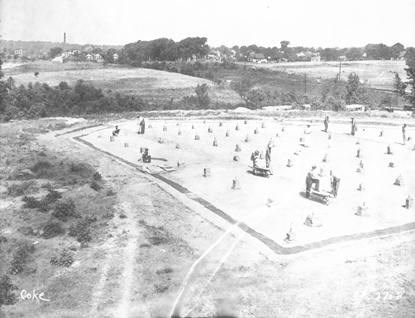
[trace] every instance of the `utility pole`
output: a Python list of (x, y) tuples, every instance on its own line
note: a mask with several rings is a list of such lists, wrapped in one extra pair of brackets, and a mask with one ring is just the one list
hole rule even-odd
[(304, 73), (304, 93), (306, 96), (307, 92), (307, 75), (308, 74)]
[(341, 68), (342, 64), (340, 60), (339, 67), (338, 79), (340, 82), (341, 76)]

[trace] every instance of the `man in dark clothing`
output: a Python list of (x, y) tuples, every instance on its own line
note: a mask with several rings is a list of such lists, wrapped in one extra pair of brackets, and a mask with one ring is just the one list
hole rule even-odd
[(351, 135), (354, 136), (357, 130), (356, 122), (354, 118), (351, 118)]
[(336, 177), (331, 170), (330, 174), (331, 182), (332, 193), (334, 197), (337, 197), (340, 181), (340, 178)]
[(140, 123), (140, 128), (141, 134), (144, 134), (145, 132), (145, 121), (143, 117)]
[(326, 116), (324, 122), (324, 128), (325, 126), (324, 132), (328, 132), (329, 120), (329, 116)]

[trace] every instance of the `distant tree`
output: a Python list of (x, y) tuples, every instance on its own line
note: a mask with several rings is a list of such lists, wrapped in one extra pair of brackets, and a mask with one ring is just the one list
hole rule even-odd
[(348, 60), (358, 60), (362, 59), (362, 53), (363, 55), (362, 49), (353, 47), (351, 48), (349, 48), (346, 52), (346, 56)]
[(412, 48), (408, 48), (405, 55), (405, 59), (407, 67), (405, 70), (407, 74), (408, 81), (407, 83), (410, 88), (410, 92), (404, 96), (410, 102), (412, 106), (415, 106), (415, 48), (411, 47)]
[(378, 44), (370, 44), (366, 45), (365, 49), (365, 53), (366, 53), (368, 59), (381, 60), (388, 60), (392, 57), (391, 50), (389, 47), (382, 43)]
[(50, 49), (49, 54), (50, 58), (52, 59), (62, 54), (63, 50), (61, 47), (54, 47)]
[(201, 84), (200, 86), (199, 83), (195, 89), (195, 91), (197, 99), (197, 103), (200, 109), (205, 109), (209, 106), (210, 102), (210, 98), (208, 94), (208, 85), (205, 83)]
[(391, 57), (395, 59), (399, 58), (400, 55), (405, 49), (404, 45), (403, 45), (399, 42), (390, 47), (390, 49)]
[(406, 83), (402, 81), (398, 73), (396, 72), (395, 71), (394, 84), (394, 88), (397, 93), (401, 96), (405, 96), (406, 89), (407, 85)]
[(2, 71), (2, 65), (3, 63), (1, 59), (0, 58), (0, 113), (4, 111), (6, 107), (6, 100), (8, 91), (7, 87), (7, 83), (2, 80), (1, 79), (4, 75), (4, 73)]
[(327, 61), (334, 61), (338, 60), (339, 56), (341, 55), (338, 49), (334, 48), (325, 48), (321, 50), (319, 50), (320, 55), (322, 60)]
[(347, 94), (346, 92), (345, 100), (346, 104), (363, 104), (367, 103), (367, 93), (365, 88), (361, 85), (360, 80), (357, 74), (355, 73), (350, 73), (347, 81), (346, 88)]
[(3, 63), (0, 57), (0, 80), (4, 75), (4, 73), (2, 71), (2, 65)]
[(281, 51), (285, 52), (285, 50), (289, 47), (287, 46), (291, 43), (288, 41), (284, 40), (280, 42), (281, 47)]
[(60, 90), (65, 90), (70, 89), (70, 88), (67, 82), (63, 81), (61, 81), (58, 86)]
[(194, 56), (193, 55), (197, 57), (203, 57), (207, 55), (209, 51), (209, 47), (206, 43), (208, 38), (204, 37), (189, 37), (185, 39), (184, 39), (177, 43), (178, 48), (179, 56), (184, 59), (192, 58)]
[(231, 83), (231, 87), (234, 91), (238, 93), (238, 94), (245, 102), (247, 105), (249, 102), (249, 92), (254, 85), (254, 84), (249, 74), (244, 74), (241, 79), (237, 81), (232, 81)]

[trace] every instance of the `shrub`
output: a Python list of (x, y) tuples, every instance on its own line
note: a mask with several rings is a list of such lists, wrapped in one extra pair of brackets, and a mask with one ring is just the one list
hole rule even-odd
[(26, 208), (32, 209), (36, 209), (38, 208), (40, 204), (40, 200), (36, 199), (35, 197), (29, 196), (24, 196), (22, 200), (24, 203), (23, 207)]
[(13, 291), (17, 289), (17, 287), (13, 285), (9, 276), (5, 275), (3, 275), (0, 279), (0, 310), (3, 305), (11, 305), (15, 303), (16, 301), (16, 297)]
[(97, 181), (93, 180), (90, 185), (90, 186), (93, 190), (98, 191), (102, 188), (100, 184)]
[(60, 223), (49, 220), (44, 226), (42, 230), (43, 231), (42, 236), (43, 237), (47, 239), (55, 237), (64, 233), (65, 232)]
[(43, 160), (38, 160), (30, 169), (30, 170), (38, 175), (42, 175), (46, 174), (48, 170), (52, 167), (52, 165), (49, 161)]
[(55, 203), (58, 200), (62, 197), (61, 193), (58, 192), (54, 190), (49, 190), (48, 194), (42, 199), (43, 204), (48, 205)]
[(58, 202), (55, 206), (54, 212), (51, 214), (55, 217), (63, 221), (65, 221), (69, 218), (74, 217), (78, 217), (73, 200), (69, 199), (64, 201)]
[(50, 209), (50, 205), (54, 203), (59, 199), (61, 198), (61, 194), (58, 192), (53, 190), (49, 190), (49, 192), (45, 197), (40, 200), (37, 199), (31, 196), (26, 196), (22, 199), (25, 203), (23, 207), (33, 209), (37, 209), (43, 212), (45, 212), (49, 210)]
[(93, 180), (97, 181), (101, 181), (102, 180), (102, 176), (99, 172), (95, 172), (93, 175)]
[(19, 243), (15, 252), (14, 252), (12, 260), (10, 266), (9, 272), (14, 275), (22, 272), (26, 263), (27, 259), (29, 255), (30, 254), (34, 252), (34, 245), (26, 242), (22, 242), (24, 243)]
[(34, 186), (36, 182), (32, 181), (26, 181), (19, 183), (15, 183), (9, 186), (8, 189), (8, 195), (13, 196), (21, 196), (26, 194), (30, 192)]
[(72, 254), (69, 250), (65, 249), (63, 249), (60, 254), (59, 256), (53, 256), (50, 261), (51, 264), (54, 265), (59, 266), (68, 267), (72, 265), (74, 261)]
[(96, 218), (94, 217), (88, 217), (79, 221), (75, 224), (71, 225), (68, 235), (75, 237), (76, 237), (77, 241), (84, 244), (92, 240), (90, 226), (92, 223), (96, 222)]

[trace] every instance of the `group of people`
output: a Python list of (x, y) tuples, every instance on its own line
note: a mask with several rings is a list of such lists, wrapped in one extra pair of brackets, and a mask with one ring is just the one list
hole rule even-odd
[(312, 190), (317, 192), (321, 192), (321, 183), (325, 184), (324, 185), (324, 191), (330, 193), (333, 197), (337, 197), (339, 187), (340, 183), (340, 178), (334, 174), (334, 173), (331, 169), (329, 176), (326, 176), (324, 169), (322, 169), (318, 172), (317, 166), (313, 165), (310, 170), (307, 174), (305, 182), (306, 184), (306, 197), (309, 198)]
[(265, 167), (261, 166), (260, 162), (263, 157), (263, 153), (258, 150), (255, 150), (251, 155), (251, 160), (254, 168), (259, 167), (264, 168), (269, 170), (270, 174), (272, 174), (271, 165), (271, 155), (272, 149), (275, 145), (272, 139), (271, 139), (268, 143), (266, 147), (265, 154)]
[[(358, 129), (357, 128), (357, 123), (355, 119), (353, 118), (351, 118), (351, 130), (350, 134), (353, 136), (355, 136)], [(408, 124), (404, 123), (401, 129), (402, 131), (402, 135), (403, 145), (405, 145), (407, 140), (406, 132), (407, 126), (407, 125)], [(328, 133), (329, 124), (330, 120), (329, 116), (325, 116), (324, 123), (324, 132)]]

